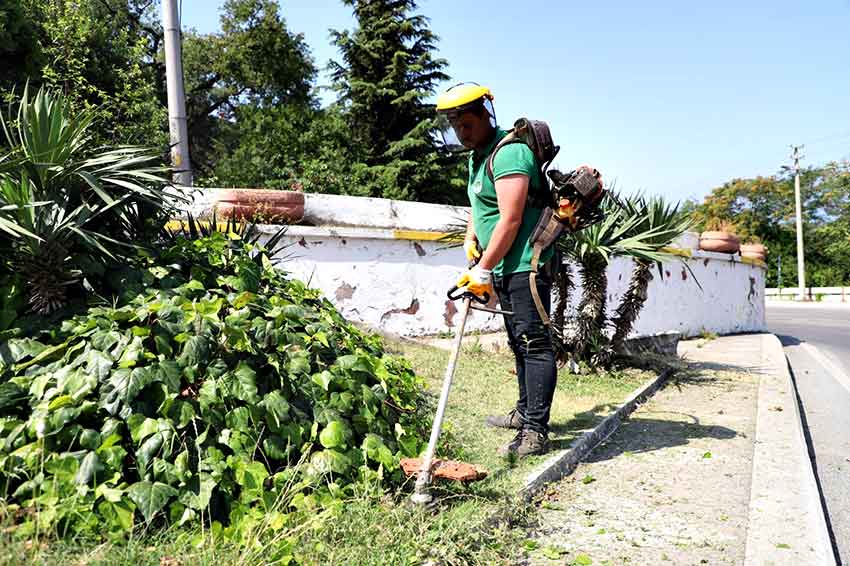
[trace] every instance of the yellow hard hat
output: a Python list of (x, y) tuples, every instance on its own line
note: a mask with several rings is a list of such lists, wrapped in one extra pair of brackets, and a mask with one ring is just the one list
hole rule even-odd
[(466, 83), (461, 83), (450, 88), (438, 97), (436, 107), (437, 112), (458, 112), (472, 106), (484, 103), (486, 101), (492, 101), (494, 98), (489, 88), (474, 83), (468, 82)]

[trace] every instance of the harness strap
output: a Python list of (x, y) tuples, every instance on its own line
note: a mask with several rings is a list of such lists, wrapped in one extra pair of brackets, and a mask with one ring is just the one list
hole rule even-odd
[(536, 286), (536, 280), (539, 261), (543, 251), (553, 244), (564, 230), (564, 225), (551, 208), (547, 207), (543, 211), (530, 239), (532, 246), (531, 271), (529, 275), (529, 280), (532, 297), (541, 319), (545, 326), (549, 326), (550, 320), (545, 310)]
[(546, 312), (536, 286), (536, 281), (539, 259), (543, 249), (541, 242), (536, 242), (533, 247), (532, 264), (532, 270), (529, 274), (529, 279), (531, 294), (540, 317), (545, 326), (550, 326), (550, 320)]

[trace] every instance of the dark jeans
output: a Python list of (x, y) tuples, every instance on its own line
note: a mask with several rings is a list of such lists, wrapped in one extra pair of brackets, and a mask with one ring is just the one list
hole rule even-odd
[[(512, 311), (513, 315), (504, 316), (510, 346), (515, 356), (519, 395), (516, 407), (522, 418), (525, 427), (546, 434), (548, 430), (551, 406), (557, 378), (556, 361), (549, 329), (543, 323), (532, 298), (528, 271), (495, 278), (494, 285), (502, 309)], [(551, 289), (551, 280), (544, 271), (537, 275), (537, 288), (546, 312), (550, 313)]]

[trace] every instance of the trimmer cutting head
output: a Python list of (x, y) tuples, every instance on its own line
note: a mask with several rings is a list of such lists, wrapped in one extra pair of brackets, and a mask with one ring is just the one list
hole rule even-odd
[[(432, 463), (431, 477), (467, 483), (484, 479), (487, 475), (487, 471), (481, 469), (471, 464), (459, 461), (435, 459)], [(400, 465), (407, 476), (410, 477), (418, 474), (422, 467), (422, 459), (418, 458), (405, 458), (400, 461)]]

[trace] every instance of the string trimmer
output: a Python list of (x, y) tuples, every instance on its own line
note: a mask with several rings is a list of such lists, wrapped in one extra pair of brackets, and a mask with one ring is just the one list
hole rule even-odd
[(467, 482), (480, 480), (486, 477), (487, 473), (471, 464), (457, 461), (435, 460), (434, 456), (439, 437), (451, 386), (461, 347), (466, 322), (470, 308), (496, 314), (512, 315), (512, 312), (498, 310), (483, 306), (489, 303), (489, 294), (485, 293), (483, 297), (479, 297), (469, 292), (457, 293), (459, 287), (455, 286), (447, 292), (448, 298), (453, 301), (461, 299), (460, 318), (442, 385), (442, 387), (427, 449), (423, 458), (401, 460), (401, 464), (407, 476), (417, 475), (412, 501), (417, 504), (424, 505), (434, 500), (429, 490), (433, 479), (438, 478)]

